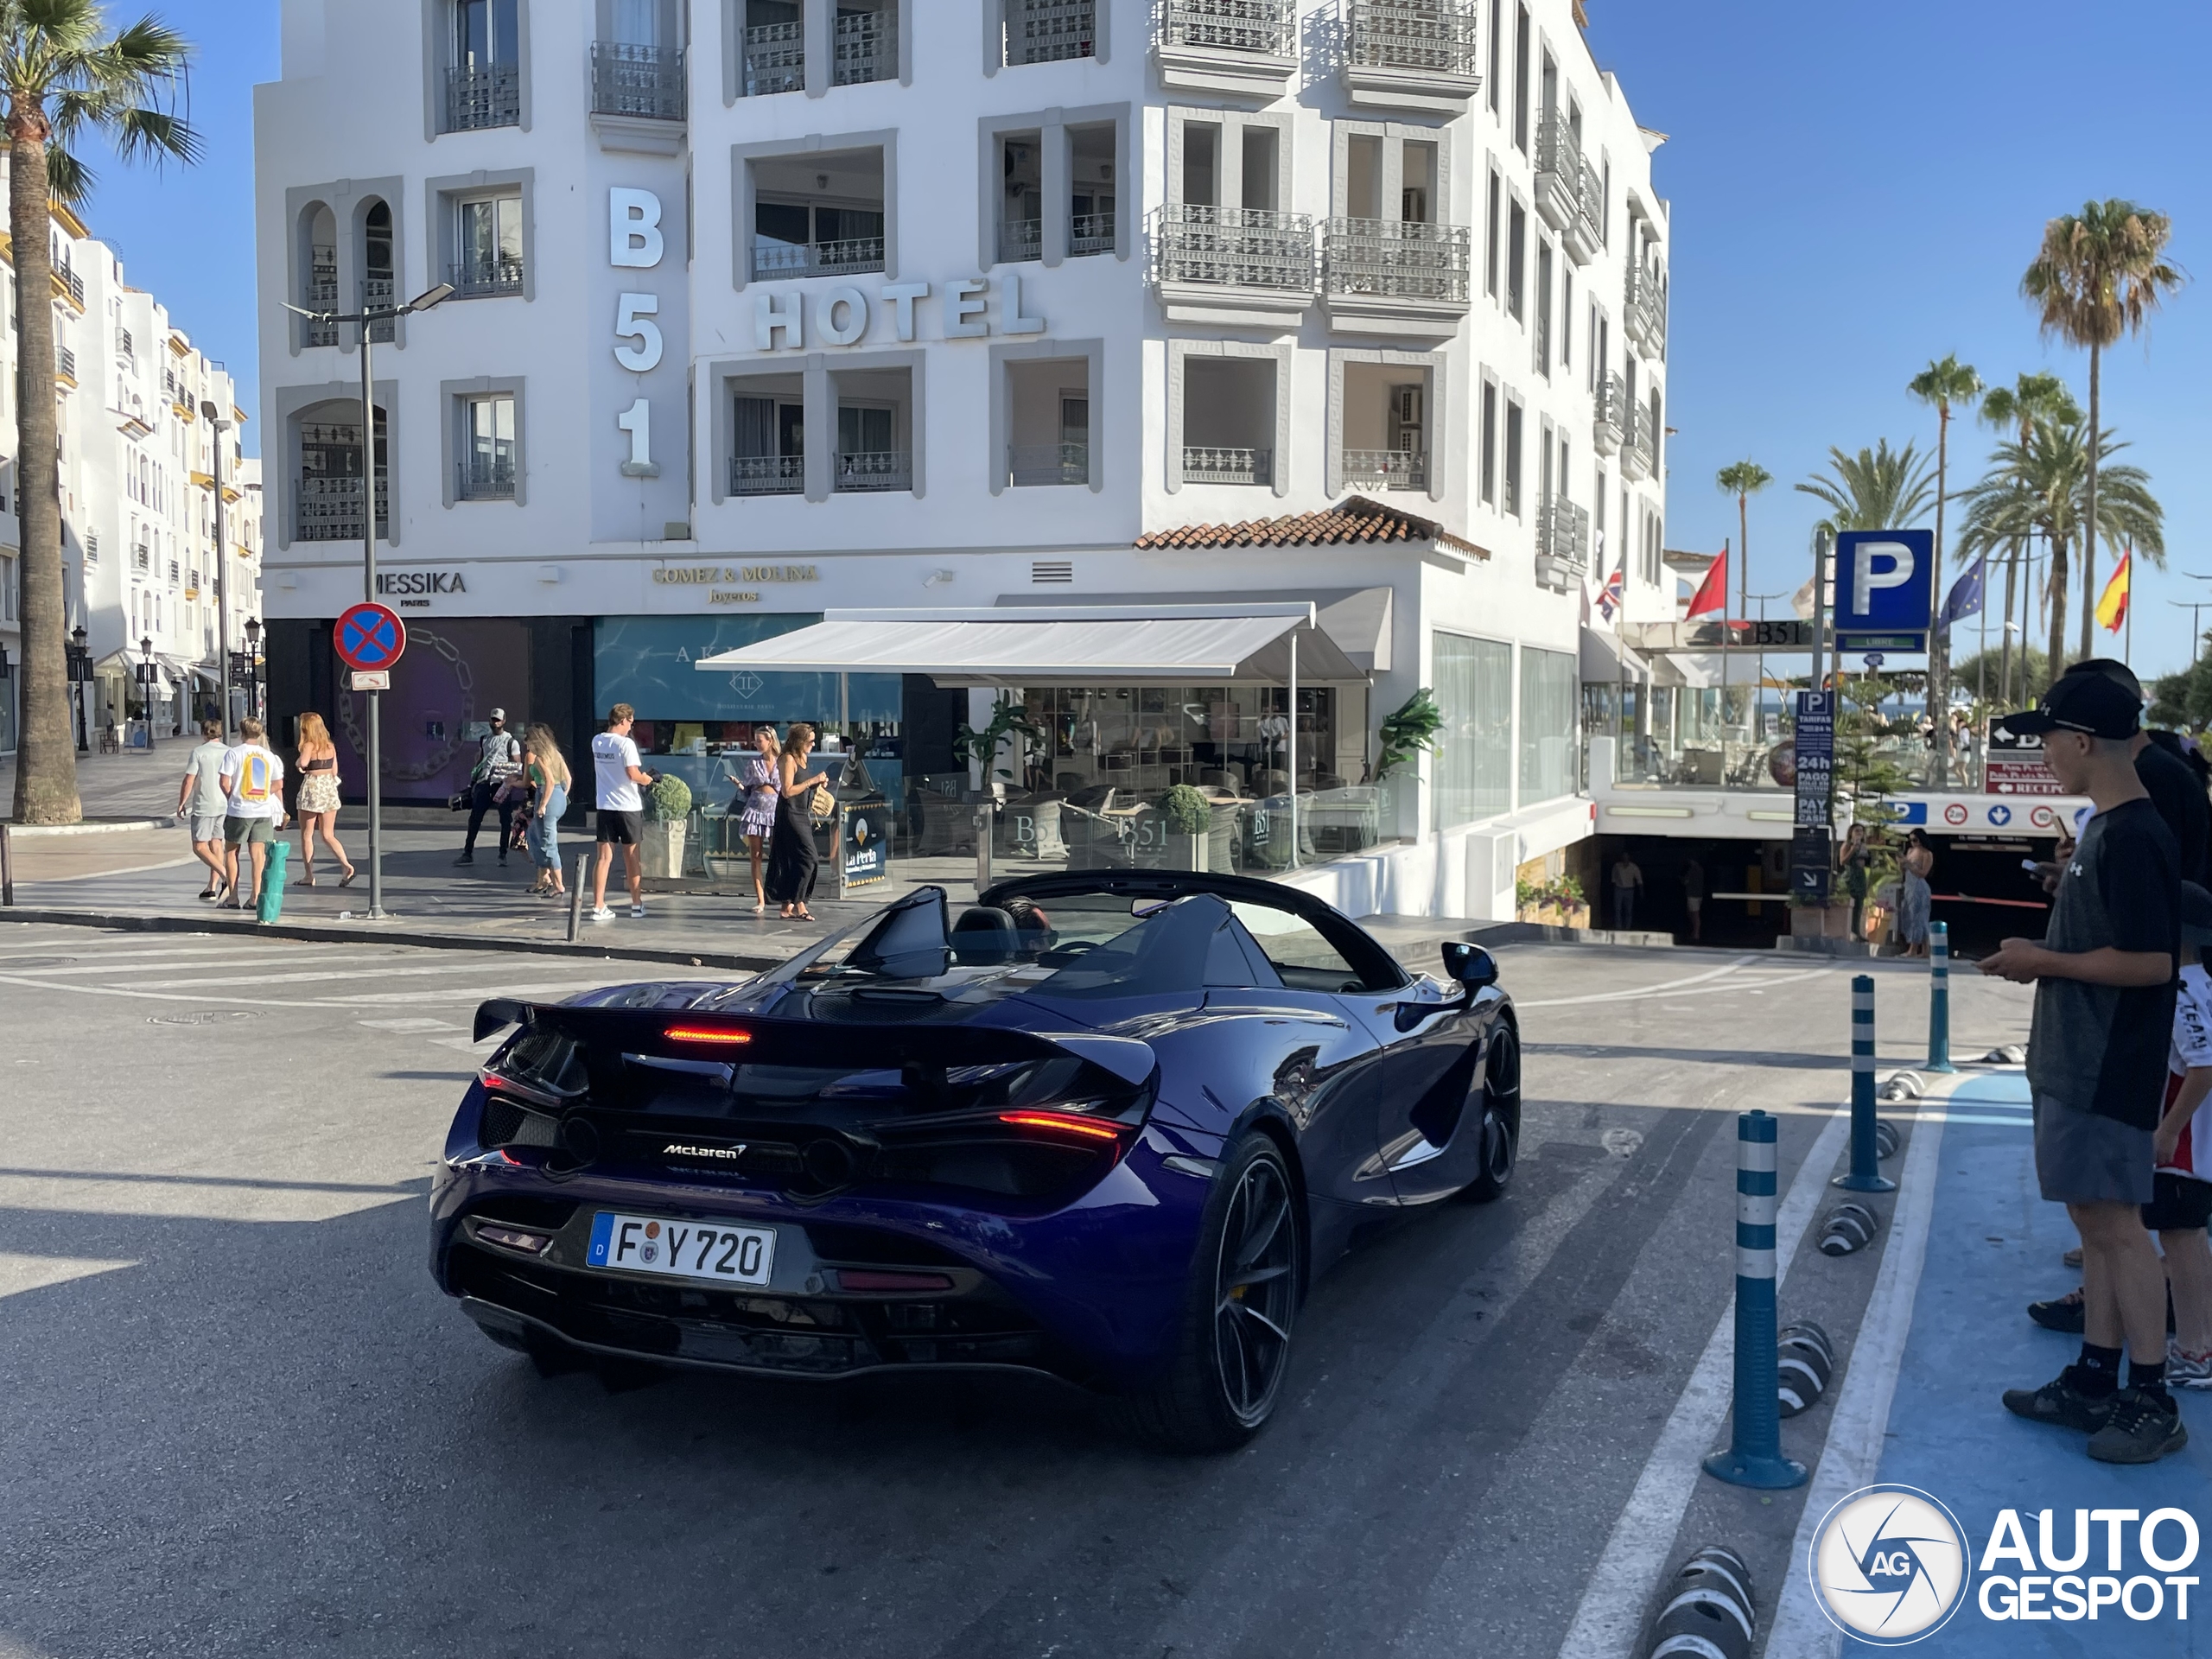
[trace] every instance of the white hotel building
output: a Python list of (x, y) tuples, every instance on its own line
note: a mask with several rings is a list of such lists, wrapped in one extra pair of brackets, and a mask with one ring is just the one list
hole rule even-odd
[[(1297, 790), (1309, 863), (1354, 907), (1510, 915), (1515, 872), (1589, 838), (1580, 711), (1610, 705), (1620, 670), (1597, 590), (1624, 565), (1629, 617), (1673, 617), (1675, 577), (1662, 566), (1668, 207), (1651, 188), (1649, 134), (1590, 54), (1573, 0), (283, 0), (283, 79), (257, 89), (257, 184), (273, 710), (325, 709), (344, 737), (359, 726), (328, 647), (329, 621), (361, 594), (359, 360), (353, 336), (289, 313), (454, 285), (446, 304), (390, 327), (374, 357), (381, 571), (412, 638), (383, 718), (391, 793), (439, 799), (467, 773), (470, 732), (495, 702), (578, 736), (615, 700), (635, 705), (652, 747), (721, 799), (720, 759), (761, 720), (808, 719), (850, 732), (928, 851), (957, 726), (1012, 690), (1037, 728), (1016, 769), (1008, 850), (1141, 858), (1145, 804), (1174, 782), (1207, 789), (1231, 861), (1278, 871), (1291, 854), (1264, 803)], [(692, 663), (858, 608), (894, 617), (836, 661), (793, 647), (797, 672), (697, 673)], [(1427, 685), (1446, 717), (1440, 746), (1382, 791), (1364, 788), (1382, 719)], [(983, 613), (1038, 607), (1015, 672)], [(1100, 607), (1147, 666), (1094, 660)], [(1287, 628), (1301, 653), (1295, 721), (1288, 719)], [(927, 649), (896, 617), (944, 620)]]

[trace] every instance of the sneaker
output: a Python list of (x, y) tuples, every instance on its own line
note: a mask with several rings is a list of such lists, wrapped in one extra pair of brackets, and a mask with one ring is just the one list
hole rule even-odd
[(633, 918), (644, 918), (646, 915), (646, 908), (641, 902), (630, 906), (629, 915)]
[(456, 866), (473, 864), (474, 861), (473, 853), (469, 852), (463, 852), (453, 861)]
[(2201, 1354), (2192, 1354), (2180, 1346), (2177, 1341), (2169, 1340), (2165, 1378), (2168, 1388), (2212, 1391), (2212, 1351)]
[(2035, 1390), (2007, 1389), (2001, 1397), (2006, 1409), (2028, 1420), (2094, 1434), (2104, 1427), (2112, 1409), (2112, 1397), (2094, 1399), (2077, 1391), (2064, 1374)]
[(588, 920), (596, 923), (604, 923), (610, 922), (615, 918), (615, 912), (612, 908), (602, 905), (592, 909), (588, 913)]
[(2115, 1395), (2105, 1424), (2093, 1433), (2088, 1446), (2088, 1455), (2101, 1462), (2125, 1464), (2148, 1464), (2186, 1446), (2189, 1434), (2171, 1399), (2156, 1400), (2131, 1389)]
[(2030, 1304), (2026, 1312), (2032, 1321), (2044, 1328), (2069, 1334), (2082, 1335), (2085, 1323), (2083, 1293), (2079, 1286), (2063, 1297)]

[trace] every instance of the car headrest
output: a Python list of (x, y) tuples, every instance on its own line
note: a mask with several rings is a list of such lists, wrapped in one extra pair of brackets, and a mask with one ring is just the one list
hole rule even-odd
[(968, 965), (1004, 963), (1014, 957), (1017, 934), (1014, 919), (1006, 910), (994, 906), (975, 906), (963, 911), (953, 925), (951, 938), (955, 961)]

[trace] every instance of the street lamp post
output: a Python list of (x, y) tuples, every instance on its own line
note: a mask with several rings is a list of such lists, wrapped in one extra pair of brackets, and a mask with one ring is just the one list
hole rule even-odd
[(224, 453), (233, 423), (223, 417), (213, 399), (203, 399), (200, 410), (214, 434), (212, 493), (213, 499), (213, 526), (215, 547), (215, 583), (218, 613), (218, 658), (221, 719), (226, 741), (233, 722), (231, 719), (231, 664), (227, 588), (227, 548), (224, 513), (223, 480)]
[(247, 694), (246, 710), (248, 716), (259, 720), (263, 718), (260, 696), (261, 667), (262, 661), (258, 647), (262, 626), (258, 618), (249, 616), (243, 626), (248, 648), (243, 654)]
[(69, 645), (66, 648), (72, 688), (75, 699), (77, 720), (77, 747), (79, 753), (89, 753), (85, 687), (89, 682), (88, 632), (81, 622), (71, 631)]
[[(285, 308), (323, 325), (357, 324), (360, 331), (361, 386), (361, 468), (365, 602), (377, 599), (372, 342), (373, 327), (439, 306), (455, 291), (452, 284), (441, 283), (401, 306), (365, 307), (359, 313), (311, 312), (289, 305)], [(383, 919), (380, 832), (381, 798), (380, 692), (366, 691), (366, 753), (369, 868), (369, 919)]]
[(155, 668), (153, 659), (153, 643), (149, 636), (143, 636), (141, 641), (142, 662), (139, 667), (142, 721), (147, 753), (151, 756), (154, 746), (152, 693), (155, 682)]

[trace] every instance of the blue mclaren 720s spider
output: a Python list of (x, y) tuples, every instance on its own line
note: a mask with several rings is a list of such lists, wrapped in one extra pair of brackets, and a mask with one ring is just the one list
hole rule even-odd
[(925, 887), (747, 982), (618, 984), (554, 1004), (495, 1000), (478, 1011), (478, 1039), (512, 1027), (460, 1104), (433, 1190), (430, 1266), (438, 1283), (494, 1341), (529, 1354), (543, 1370), (668, 1365), (827, 1380), (888, 1370), (1025, 1368), (1112, 1395), (1129, 1427), (1154, 1442), (1192, 1452), (1235, 1448), (1265, 1425), (1281, 1396), (1301, 1302), (1313, 1275), (1389, 1217), (1455, 1198), (1496, 1198), (1513, 1177), (1521, 1106), (1517, 1020), (1490, 954), (1465, 942), (1443, 944), (1443, 977), (1408, 975), (1368, 932), (1314, 896), (1259, 880), (1170, 871), (1046, 872), (997, 884), (965, 908)]

